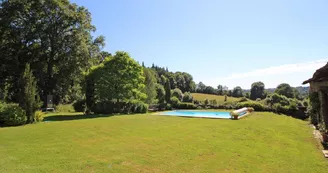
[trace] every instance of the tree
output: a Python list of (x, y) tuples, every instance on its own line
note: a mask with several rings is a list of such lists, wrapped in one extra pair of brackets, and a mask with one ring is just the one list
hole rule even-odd
[(235, 97), (243, 97), (243, 91), (241, 87), (239, 86), (238, 86), (234, 88), (232, 92), (232, 96)]
[(165, 84), (165, 99), (167, 103), (170, 103), (171, 97), (171, 89), (170, 82), (168, 79)]
[(183, 92), (185, 92), (187, 90), (186, 87), (186, 82), (184, 76), (181, 72), (176, 72), (175, 75), (175, 79), (177, 84), (177, 88), (178, 88)]
[(102, 101), (107, 101), (116, 100), (118, 103), (122, 100), (142, 100), (146, 98), (146, 94), (143, 93), (145, 85), (144, 86), (145, 79), (143, 75), (143, 69), (135, 60), (130, 57), (128, 53), (119, 51), (112, 57), (106, 58), (103, 63), (98, 66), (94, 68), (90, 74), (94, 78), (95, 86), (95, 94), (98, 99)]
[(156, 84), (156, 89), (157, 97), (156, 97), (158, 101), (158, 103), (160, 107), (160, 109), (162, 108), (165, 103), (165, 91), (163, 86), (159, 84)]
[(147, 68), (143, 68), (143, 72), (145, 79), (145, 83), (144, 94), (145, 92), (147, 96), (146, 101), (146, 103), (151, 104), (155, 98), (156, 96), (156, 79), (155, 74), (151, 69)]
[(199, 93), (203, 93), (206, 87), (206, 85), (201, 82), (200, 81), (196, 88), (196, 92)]
[(22, 89), (20, 93), (20, 107), (21, 107), (25, 110), (27, 118), (28, 123), (30, 123), (34, 121), (34, 114), (37, 109), (41, 106), (37, 92), (37, 89), (35, 77), (34, 77), (29, 64), (27, 64), (26, 63), (24, 72), (20, 80), (21, 87)]
[(71, 3), (67, 0), (53, 0), (49, 1), (39, 0), (32, 1), (6, 0), (2, 0), (0, 6), (0, 32), (1, 30), (0, 38), (1, 42), (0, 47), (1, 63), (0, 78), (5, 79), (6, 83), (9, 83), (8, 91), (11, 96), (10, 101), (19, 102), (19, 84), (17, 79), (24, 73), (23, 68), (28, 62), (37, 80), (37, 85), (43, 100), (49, 95), (54, 95), (54, 101), (59, 102), (61, 98), (65, 96), (75, 81), (80, 81), (82, 77), (82, 73), (92, 65), (100, 63), (102, 57), (99, 52), (104, 45), (104, 37), (100, 37), (93, 39), (91, 33), (95, 31), (95, 27), (91, 23), (91, 15), (87, 9)]
[(277, 90), (276, 88), (275, 93), (277, 93), (277, 94), (286, 96), (288, 98), (294, 98), (294, 93), (293, 89), (290, 85), (286, 83), (281, 83), (283, 84), (278, 85)]
[(223, 86), (222, 85), (218, 85), (217, 90), (218, 88), (218, 95), (223, 95)]
[(258, 98), (262, 99), (264, 98), (264, 94), (265, 86), (263, 82), (254, 82), (251, 86), (251, 90), (250, 99), (252, 100), (256, 100)]
[(216, 92), (214, 88), (210, 86), (206, 86), (204, 90), (204, 93), (211, 94), (216, 94)]

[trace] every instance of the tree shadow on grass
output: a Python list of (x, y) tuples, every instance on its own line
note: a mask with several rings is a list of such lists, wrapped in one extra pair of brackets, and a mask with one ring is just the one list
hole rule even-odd
[(77, 114), (65, 115), (66, 114), (60, 115), (60, 114), (58, 115), (53, 115), (45, 117), (43, 121), (45, 122), (50, 121), (69, 121), (74, 120), (91, 119), (98, 118), (111, 117), (116, 115), (114, 114), (98, 114), (94, 115), (90, 114), (92, 115)]

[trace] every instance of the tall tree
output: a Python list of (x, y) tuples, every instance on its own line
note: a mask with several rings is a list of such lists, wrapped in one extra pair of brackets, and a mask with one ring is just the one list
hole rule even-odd
[(294, 93), (293, 89), (290, 85), (286, 83), (281, 83), (283, 84), (278, 85), (277, 89), (276, 87), (275, 93), (277, 93), (277, 94), (286, 96), (288, 98), (294, 98)]
[(147, 96), (146, 101), (146, 103), (151, 104), (155, 98), (156, 96), (156, 79), (155, 74), (151, 69), (147, 68), (143, 68), (143, 72), (145, 79), (145, 83), (144, 94), (145, 92)]
[(37, 89), (35, 77), (34, 77), (29, 64), (26, 64), (24, 72), (20, 80), (21, 87), (20, 96), (20, 105), (26, 112), (27, 119), (28, 123), (33, 122), (34, 120), (34, 114), (37, 109), (41, 106), (37, 92)]
[(241, 87), (239, 86), (238, 86), (234, 88), (232, 92), (232, 96), (235, 97), (243, 97), (243, 91)]
[(251, 89), (250, 93), (251, 91), (250, 98), (252, 100), (257, 100), (255, 99), (259, 98), (263, 99), (264, 98), (264, 94), (265, 86), (263, 82), (255, 82), (251, 85)]
[(36, 76), (39, 89), (43, 99), (48, 95), (55, 95), (55, 101), (59, 101), (68, 91), (74, 81), (82, 79), (81, 73), (94, 64), (100, 62), (101, 58), (99, 51), (104, 45), (104, 37), (92, 38), (91, 33), (95, 31), (95, 27), (91, 23), (91, 15), (87, 9), (71, 3), (67, 0), (37, 0), (33, 1), (21, 0), (2, 0), (0, 6), (0, 43), (1, 64), (0, 77), (6, 80), (10, 85), (8, 91), (12, 93), (11, 101), (19, 102), (18, 92), (19, 88), (17, 80), (22, 73), (26, 63), (29, 63)]
[(218, 85), (217, 90), (218, 88), (218, 95), (223, 95), (223, 86), (222, 85)]
[(171, 95), (171, 89), (170, 82), (168, 79), (165, 84), (165, 99), (167, 103), (170, 103)]
[(90, 74), (95, 80), (95, 93), (96, 97), (100, 100), (108, 100), (106, 101), (116, 100), (118, 103), (122, 100), (128, 100), (133, 99), (138, 100), (142, 100), (146, 98), (146, 94), (142, 93), (145, 85), (144, 84), (145, 79), (143, 75), (143, 71), (142, 67), (125, 52), (118, 52), (112, 57), (106, 58), (102, 64), (95, 68), (93, 70)]

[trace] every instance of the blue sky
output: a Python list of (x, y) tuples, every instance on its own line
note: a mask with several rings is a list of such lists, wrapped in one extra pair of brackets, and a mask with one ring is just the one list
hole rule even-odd
[(274, 87), (283, 82), (287, 82), (293, 86), (299, 86), (305, 80), (311, 77), (314, 71), (325, 64), (328, 60), (328, 15), (327, 11), (328, 1), (324, 0), (225, 0), (125, 0), (72, 0), (71, 2), (87, 7), (92, 14), (94, 24), (97, 28), (95, 35), (103, 35), (107, 38), (105, 50), (113, 53), (118, 50), (127, 51), (136, 60), (149, 66), (153, 63), (162, 66), (167, 67), (172, 71), (184, 71), (192, 74), (196, 82), (200, 81), (215, 87), (219, 84), (225, 85), (231, 88), (238, 86), (245, 88), (250, 88), (252, 82), (263, 81), (267, 88)]

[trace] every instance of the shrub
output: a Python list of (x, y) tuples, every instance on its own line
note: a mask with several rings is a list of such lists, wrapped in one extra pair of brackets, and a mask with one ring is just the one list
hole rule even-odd
[(27, 120), (26, 113), (18, 104), (9, 104), (1, 103), (0, 106), (0, 122), (8, 126), (14, 126), (21, 125), (25, 124)]
[(179, 102), (176, 106), (175, 108), (180, 109), (197, 109), (197, 106), (194, 104), (193, 103)]
[(272, 103), (273, 104), (279, 103), (283, 106), (285, 106), (290, 104), (290, 101), (286, 96), (280, 95), (276, 93), (274, 93), (274, 95), (273, 93), (271, 97)]
[(256, 101), (259, 102), (261, 101), (261, 98), (257, 98)]
[(73, 108), (72, 104), (60, 104), (55, 107), (57, 112), (75, 112), (74, 108)]
[(179, 88), (176, 88), (172, 91), (172, 95), (170, 96), (178, 98), (180, 102), (181, 99), (182, 101), (183, 96), (182, 92)]
[(170, 99), (172, 100), (170, 100), (173, 107), (177, 107), (175, 106), (181, 101), (176, 97), (175, 96)]
[(245, 102), (249, 100), (245, 97), (243, 97), (238, 101), (241, 102)]
[(303, 106), (308, 107), (309, 105), (308, 101), (304, 100), (303, 102)]
[(205, 99), (204, 102), (205, 105), (209, 105), (209, 100), (207, 99)]
[(224, 100), (225, 103), (227, 100), (227, 95), (225, 95)]
[(170, 104), (166, 104), (165, 110), (172, 110), (172, 105)]
[(86, 106), (86, 101), (84, 100), (79, 100), (73, 103), (73, 107), (76, 112), (85, 112)]
[(182, 99), (183, 102), (192, 102), (193, 100), (193, 96), (189, 93), (191, 92), (185, 92)]
[(143, 102), (136, 100), (131, 100), (129, 101), (125, 101), (117, 103), (118, 102), (106, 101), (98, 102), (93, 105), (91, 109), (91, 111), (95, 113), (96, 114), (104, 114), (123, 113), (127, 113), (125, 114), (134, 113), (147, 113), (148, 111), (148, 104), (146, 104)]
[(258, 102), (249, 101), (247, 102), (241, 102), (236, 105), (236, 108), (251, 107), (255, 109), (253, 110), (260, 111), (267, 111), (268, 109), (266, 106)]
[(36, 111), (34, 115), (34, 120), (35, 122), (39, 122), (43, 121), (44, 117), (44, 113), (41, 111)]

